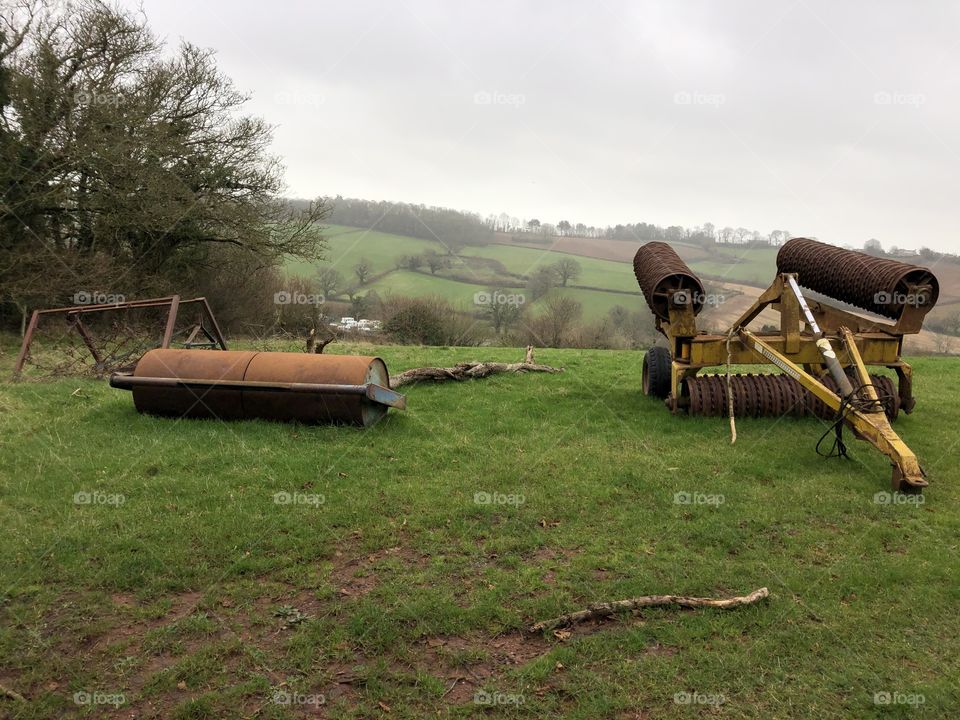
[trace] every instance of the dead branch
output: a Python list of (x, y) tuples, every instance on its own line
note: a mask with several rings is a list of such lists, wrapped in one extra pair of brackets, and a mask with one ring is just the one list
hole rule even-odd
[(14, 700), (22, 702), (27, 702), (23, 695), (3, 685), (0, 685), (0, 692), (3, 696), (8, 697)]
[(319, 340), (317, 334), (316, 329), (311, 328), (308, 335), (305, 352), (309, 354), (322, 354), (326, 346), (333, 342), (335, 342), (337, 338), (335, 334), (331, 334), (331, 336), (325, 340)]
[(409, 369), (393, 376), (390, 382), (390, 387), (394, 389), (412, 383), (424, 381), (440, 382), (484, 378), (494, 374), (505, 373), (537, 372), (556, 373), (563, 372), (563, 368), (537, 364), (533, 360), (533, 346), (528, 346), (526, 350), (525, 361), (516, 363), (476, 362), (460, 363), (452, 367), (425, 367)]
[(533, 633), (577, 623), (592, 619), (607, 617), (619, 612), (631, 611), (647, 607), (674, 606), (692, 608), (707, 607), (730, 609), (756, 603), (768, 597), (769, 593), (767, 587), (762, 587), (745, 596), (725, 598), (703, 598), (668, 595), (656, 595), (642, 596), (630, 599), (592, 604), (586, 609), (562, 615), (552, 619), (539, 622), (529, 627), (529, 632)]

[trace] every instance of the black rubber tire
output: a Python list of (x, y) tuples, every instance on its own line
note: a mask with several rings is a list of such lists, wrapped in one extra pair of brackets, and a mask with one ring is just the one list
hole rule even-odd
[(671, 390), (671, 379), (672, 359), (669, 351), (665, 347), (653, 346), (645, 353), (643, 361), (642, 378), (642, 388), (645, 395), (663, 399), (669, 395)]

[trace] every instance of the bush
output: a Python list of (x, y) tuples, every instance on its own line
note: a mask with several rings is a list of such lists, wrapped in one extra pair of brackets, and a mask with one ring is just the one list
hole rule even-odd
[(383, 332), (396, 342), (429, 345), (466, 345), (471, 346), (480, 344), (482, 337), (476, 330), (476, 323), (454, 309), (446, 299), (439, 297), (408, 298), (402, 297), (394, 297), (384, 302), (385, 319), (383, 323)]

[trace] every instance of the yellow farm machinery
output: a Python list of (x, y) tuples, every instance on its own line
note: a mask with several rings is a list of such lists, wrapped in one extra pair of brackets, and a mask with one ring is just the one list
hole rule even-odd
[[(800, 237), (785, 243), (777, 254), (777, 274), (772, 283), (725, 333), (710, 333), (697, 329), (697, 317), (708, 301), (703, 284), (669, 245), (656, 241), (641, 246), (633, 260), (636, 277), (659, 330), (669, 344), (650, 348), (643, 359), (642, 392), (663, 399), (671, 412), (707, 416), (756, 417), (813, 416), (829, 420), (836, 435), (831, 453), (844, 455), (843, 426), (890, 458), (893, 490), (917, 493), (928, 484), (917, 458), (889, 424), (902, 412), (910, 413), (914, 407), (911, 366), (901, 359), (904, 335), (920, 332), (925, 315), (936, 305), (939, 283), (930, 269), (848, 250)], [(747, 327), (767, 309), (779, 313), (779, 329), (754, 331)], [(730, 365), (772, 365), (780, 372), (730, 374)], [(701, 369), (726, 365), (729, 372), (699, 375)], [(896, 377), (870, 373), (868, 367), (891, 369)]]

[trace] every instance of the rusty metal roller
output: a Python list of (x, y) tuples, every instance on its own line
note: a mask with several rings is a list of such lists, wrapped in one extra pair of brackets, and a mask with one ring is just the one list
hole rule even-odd
[(109, 381), (113, 387), (132, 390), (135, 407), (139, 412), (165, 416), (232, 420), (256, 418), (307, 423), (340, 423), (371, 426), (387, 413), (388, 407), (405, 408), (405, 397), (389, 389), (388, 370), (382, 360), (374, 357), (325, 355), (279, 352), (155, 349), (143, 355), (132, 374), (113, 374)]
[(695, 314), (701, 311), (705, 301), (704, 287), (699, 279), (672, 248), (668, 243), (658, 242), (649, 242), (639, 248), (634, 258), (633, 264), (636, 278), (651, 311), (660, 319), (669, 320), (669, 312), (670, 303), (681, 304), (691, 303)]
[(799, 283), (811, 290), (892, 319), (898, 319), (906, 305), (914, 304), (928, 311), (936, 304), (939, 293), (938, 279), (928, 268), (848, 250), (806, 238), (795, 238), (784, 244), (777, 255), (778, 272), (797, 274)]
[[(827, 420), (834, 419), (835, 412), (818, 398), (793, 379), (785, 375), (761, 374), (732, 374), (730, 383), (734, 398), (735, 417), (779, 417), (785, 415), (796, 417), (812, 416)], [(689, 415), (717, 417), (728, 415), (726, 376), (714, 374), (686, 378), (683, 382), (690, 400)], [(885, 376), (871, 375), (871, 382), (884, 403), (884, 410), (891, 421), (897, 418), (900, 408), (900, 400), (894, 380)], [(836, 383), (828, 376), (820, 380), (830, 391), (837, 392)]]

